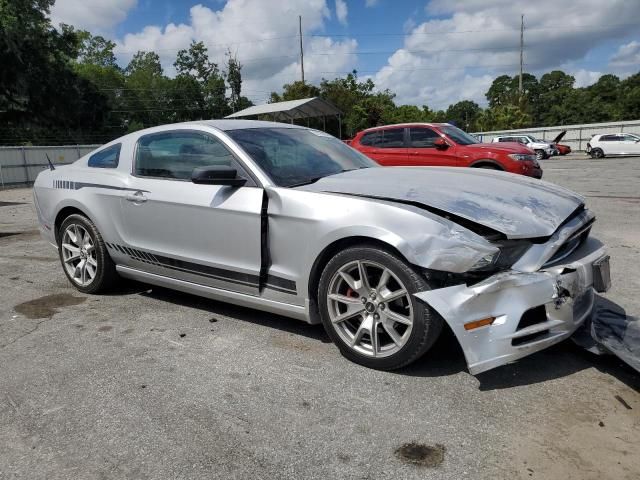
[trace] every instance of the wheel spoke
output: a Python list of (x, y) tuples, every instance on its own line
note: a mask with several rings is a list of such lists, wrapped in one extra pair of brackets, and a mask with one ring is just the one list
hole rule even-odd
[(73, 253), (78, 253), (80, 252), (80, 248), (72, 245), (68, 243), (63, 243), (62, 246), (65, 249)]
[(82, 272), (84, 268), (85, 260), (83, 259), (76, 265), (73, 273), (73, 277), (76, 278), (80, 279), (82, 282), (81, 278)]
[(95, 276), (96, 272), (96, 268), (89, 262), (87, 262), (85, 266), (85, 270), (89, 277), (89, 280), (93, 279)]
[(372, 353), (374, 357), (377, 356), (379, 349), (379, 341), (377, 329), (377, 321), (374, 319), (372, 322), (370, 333), (369, 331), (371, 343)]
[(358, 261), (357, 266), (358, 264), (358, 270), (360, 278), (360, 282), (361, 288), (362, 288), (366, 291), (369, 291), (370, 289), (368, 278), (366, 270), (366, 267), (362, 261)]
[(92, 257), (88, 257), (87, 260), (88, 263), (94, 267), (98, 268), (97, 267), (97, 261)]
[(345, 304), (361, 304), (360, 298), (356, 297), (351, 297), (344, 295), (333, 293), (334, 294), (329, 294), (329, 298), (335, 301)]
[(349, 305), (346, 312), (340, 314), (333, 318), (332, 321), (334, 324), (343, 322), (344, 321), (362, 313), (364, 310), (364, 305), (360, 304)]
[(73, 262), (81, 258), (79, 254), (76, 254), (64, 260), (65, 263), (72, 264), (72, 262)]
[(407, 325), (411, 325), (413, 323), (412, 322), (411, 318), (404, 316), (390, 310), (391, 309), (387, 309), (383, 312), (382, 312), (384, 316), (386, 316), (389, 320), (393, 321)]
[(78, 229), (77, 225), (74, 225), (74, 229), (75, 239), (73, 239), (74, 243), (80, 247), (82, 246), (82, 240), (83, 242), (82, 236)]
[(380, 291), (385, 287), (386, 287), (388, 281), (391, 277), (391, 274), (389, 270), (385, 268), (380, 278), (377, 286), (377, 290)]
[(402, 346), (402, 339), (400, 335), (398, 333), (393, 326), (391, 322), (388, 321), (388, 319), (383, 320), (381, 323), (384, 329), (389, 336), (392, 340), (398, 347)]
[(402, 289), (400, 289), (394, 292), (390, 292), (387, 290), (385, 291), (389, 293), (382, 294), (382, 301), (386, 302), (390, 302), (406, 295), (407, 294), (406, 290)]
[(347, 273), (343, 271), (340, 271), (339, 274), (342, 278), (353, 291), (357, 291), (358, 290), (358, 286), (355, 280), (352, 276)]
[(370, 334), (372, 328), (373, 320), (372, 316), (366, 316), (358, 328), (352, 340), (352, 346), (354, 346), (361, 342), (362, 338), (365, 334)]

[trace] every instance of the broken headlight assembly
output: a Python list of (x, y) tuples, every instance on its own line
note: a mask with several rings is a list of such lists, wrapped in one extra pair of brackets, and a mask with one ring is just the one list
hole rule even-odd
[(507, 240), (500, 242), (493, 243), (498, 249), (498, 251), (484, 256), (474, 264), (470, 271), (499, 271), (508, 269), (522, 257), (527, 250), (531, 247), (532, 242), (520, 240), (512, 241)]

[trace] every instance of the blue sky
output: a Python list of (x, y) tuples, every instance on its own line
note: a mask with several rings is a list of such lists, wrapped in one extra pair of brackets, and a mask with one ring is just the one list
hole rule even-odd
[(640, 70), (640, 0), (566, 0), (560, 9), (556, 0), (321, 0), (94, 0), (57, 0), (52, 11), (53, 23), (66, 22), (116, 40), (119, 63), (125, 65), (137, 50), (154, 50), (160, 54), (166, 74), (172, 75), (176, 52), (194, 40), (204, 41), (215, 61), (224, 63), (224, 53), (230, 49), (243, 64), (244, 93), (256, 103), (263, 103), (271, 90), (280, 90), (283, 84), (299, 79), (297, 16), (303, 15), (306, 78), (313, 82), (342, 75), (355, 68), (362, 77), (371, 77), (379, 88), (388, 88), (397, 93), (397, 103), (426, 104), (435, 109), (446, 108), (449, 103), (465, 99), (484, 103), (484, 93), (496, 75), (517, 73), (520, 15), (525, 14), (525, 69), (537, 75), (553, 69), (562, 69), (574, 75), (577, 85), (588, 85), (605, 73), (614, 73), (623, 77)]

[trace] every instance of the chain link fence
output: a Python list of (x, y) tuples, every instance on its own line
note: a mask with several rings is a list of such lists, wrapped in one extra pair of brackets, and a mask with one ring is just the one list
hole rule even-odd
[(0, 189), (31, 185), (40, 171), (48, 167), (47, 154), (54, 165), (62, 165), (69, 164), (100, 146), (98, 145), (75, 145), (71, 146), (0, 147)]

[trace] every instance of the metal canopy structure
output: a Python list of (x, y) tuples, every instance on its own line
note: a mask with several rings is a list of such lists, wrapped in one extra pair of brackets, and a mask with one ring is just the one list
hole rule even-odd
[(293, 123), (295, 119), (323, 118), (323, 124), (326, 130), (326, 117), (336, 116), (338, 118), (340, 133), (341, 135), (341, 116), (344, 113), (331, 103), (320, 97), (312, 97), (310, 98), (279, 102), (254, 106), (245, 109), (227, 116), (226, 118), (242, 118), (256, 116), (266, 116), (275, 121), (287, 121)]

